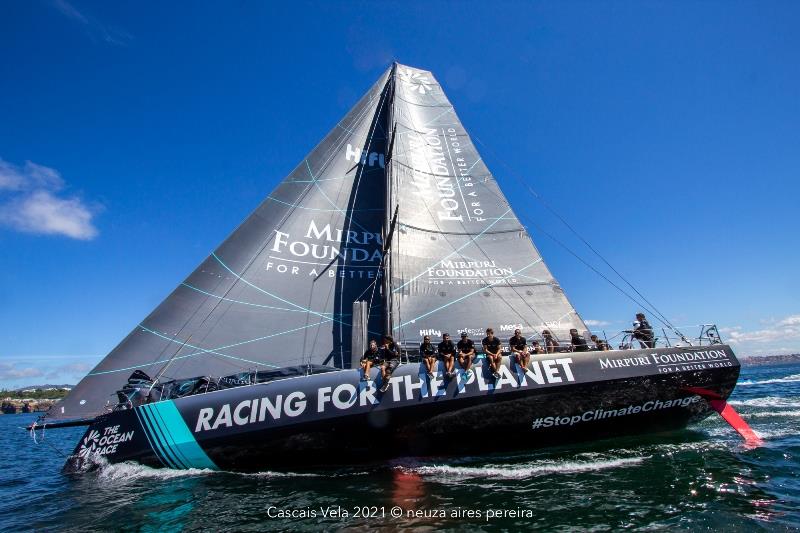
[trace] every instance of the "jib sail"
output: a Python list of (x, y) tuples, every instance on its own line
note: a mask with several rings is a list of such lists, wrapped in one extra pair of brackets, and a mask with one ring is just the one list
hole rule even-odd
[(389, 172), (395, 205), (399, 205), (397, 229), (391, 248), (392, 327), (399, 339), (410, 345), (417, 343), (423, 334), (439, 335), (445, 331), (453, 335), (465, 330), (480, 336), (491, 325), (498, 336), (505, 337), (519, 327), (526, 336), (547, 328), (560, 338), (569, 340), (568, 330), (574, 327), (586, 334), (586, 327), (547, 267), (527, 232), (518, 219), (458, 118), (452, 105), (431, 72), (400, 65), (397, 69), (392, 111), (394, 138)]

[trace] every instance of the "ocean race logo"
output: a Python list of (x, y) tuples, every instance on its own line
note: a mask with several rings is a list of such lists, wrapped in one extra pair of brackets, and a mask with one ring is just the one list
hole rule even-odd
[[(367, 387), (363, 384), (343, 383), (333, 386), (322, 386), (309, 395), (302, 391), (296, 391), (258, 398), (246, 399), (237, 403), (226, 403), (220, 406), (200, 408), (194, 428), (195, 433), (239, 426), (280, 421), (288, 421), (309, 412), (319, 415), (329, 414), (386, 403), (415, 402), (425, 398), (440, 398), (449, 395), (443, 380), (437, 377), (429, 379), (422, 373), (418, 375), (408, 374), (390, 378), (391, 387), (387, 393), (379, 397), (376, 387)], [(571, 382), (576, 381), (572, 368), (573, 358), (566, 357), (531, 361), (530, 368), (515, 373), (507, 367), (500, 367), (500, 377), (490, 382), (479, 371), (467, 376), (459, 372), (454, 379), (456, 386), (452, 394), (459, 398), (469, 393), (486, 393), (506, 389), (516, 389)]]
[(102, 433), (97, 430), (91, 430), (82, 440), (77, 454), (83, 459), (87, 459), (91, 456), (112, 454), (116, 453), (119, 444), (132, 440), (135, 431), (120, 433), (120, 425), (103, 428)]
[(398, 75), (401, 81), (409, 87), (409, 89), (422, 95), (424, 95), (432, 90), (433, 85), (429, 78), (421, 73), (408, 68), (402, 68), (398, 70)]
[[(378, 233), (363, 231), (345, 231), (340, 228), (333, 228), (330, 223), (322, 224), (310, 220), (305, 232), (299, 235), (276, 230), (274, 239), (269, 249), (268, 261), (264, 265), (265, 270), (290, 275), (303, 275), (317, 277), (321, 273), (331, 278), (335, 277), (372, 279), (379, 275), (377, 267), (381, 260), (382, 236)], [(346, 265), (340, 269), (340, 264)]]

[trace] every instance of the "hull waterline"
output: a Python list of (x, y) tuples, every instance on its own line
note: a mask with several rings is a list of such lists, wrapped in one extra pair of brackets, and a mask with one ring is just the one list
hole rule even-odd
[(459, 373), (452, 380), (428, 379), (420, 363), (403, 364), (394, 372), (389, 389), (384, 394), (375, 369), (372, 385), (360, 380), (360, 371), (345, 370), (229, 389), (117, 411), (99, 417), (88, 429), (64, 468), (80, 471), (100, 457), (112, 463), (132, 461), (155, 467), (216, 469), (243, 472), (292, 466), (335, 465), (401, 456), (477, 454), (502, 450), (531, 449), (632, 434), (678, 430), (713, 413), (711, 399), (726, 400), (734, 388), (741, 368), (730, 348), (723, 345), (704, 347), (535, 355), (527, 373), (505, 360), (500, 379), (495, 380), (479, 361), (471, 378)]

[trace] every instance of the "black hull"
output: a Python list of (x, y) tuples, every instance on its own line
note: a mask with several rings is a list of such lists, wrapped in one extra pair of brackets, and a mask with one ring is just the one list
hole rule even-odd
[(80, 441), (66, 469), (81, 469), (99, 455), (111, 462), (133, 461), (156, 467), (217, 469), (243, 472), (286, 467), (345, 464), (401, 456), (442, 456), (537, 448), (626, 435), (676, 430), (713, 413), (707, 399), (727, 399), (735, 386), (741, 367), (729, 347), (719, 345), (710, 347), (535, 355), (533, 366), (536, 371), (525, 375), (507, 367), (496, 383), (478, 362), (471, 382), (460, 376), (434, 390), (416, 363), (399, 367), (386, 394), (379, 393), (380, 379), (367, 390), (357, 371), (349, 370), (236, 388), (114, 412), (97, 419)]

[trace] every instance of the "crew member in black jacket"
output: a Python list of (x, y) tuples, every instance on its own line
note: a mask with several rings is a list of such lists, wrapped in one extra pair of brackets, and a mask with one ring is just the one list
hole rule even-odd
[(646, 318), (644, 313), (636, 313), (636, 319), (639, 325), (635, 327), (633, 335), (639, 342), (642, 348), (654, 348), (655, 344), (654, 333), (652, 328)]
[(422, 360), (427, 370), (427, 374), (430, 379), (434, 378), (434, 370), (437, 359), (436, 357), (437, 351), (430, 341), (430, 336), (425, 335), (419, 349)]
[(579, 334), (577, 329), (573, 328), (570, 331), (571, 338), (572, 350), (576, 352), (584, 352), (589, 350), (587, 342), (584, 337)]
[(499, 338), (494, 336), (494, 332), (492, 328), (487, 328), (486, 332), (487, 336), (482, 341), (482, 345), (487, 361), (495, 379), (500, 378), (499, 370), (502, 365), (502, 344)]
[(516, 357), (517, 362), (523, 371), (527, 368), (529, 361), (529, 353), (525, 337), (522, 336), (520, 330), (516, 329), (513, 336), (509, 339), (509, 345), (512, 355)]
[(474, 342), (468, 338), (468, 332), (461, 332), (461, 340), (458, 342), (457, 347), (458, 360), (466, 376), (470, 376), (472, 373), (471, 367), (475, 353), (475, 349)]
[(445, 372), (447, 377), (452, 378), (455, 374), (454, 369), (456, 348), (453, 342), (451, 341), (448, 333), (444, 333), (442, 342), (438, 343), (438, 353), (445, 365)]
[(400, 363), (400, 358), (399, 351), (391, 336), (385, 335), (382, 341), (382, 345), (379, 350), (380, 353), (382, 378), (382, 383), (381, 391), (385, 392), (389, 387), (391, 375)]

